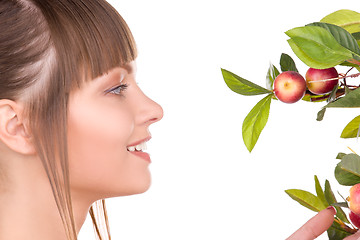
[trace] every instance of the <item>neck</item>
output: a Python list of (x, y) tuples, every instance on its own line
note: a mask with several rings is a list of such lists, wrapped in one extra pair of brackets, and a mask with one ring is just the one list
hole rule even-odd
[[(64, 226), (61, 220), (53, 195), (49, 181), (41, 164), (35, 167), (34, 161), (27, 166), (22, 161), (22, 165), (17, 166), (16, 175), (8, 175), (2, 181), (3, 183), (0, 189), (0, 240), (21, 240), (25, 239), (30, 240), (46, 240), (50, 239), (55, 240), (67, 240)], [(77, 234), (85, 220), (90, 204), (84, 202), (74, 201), (73, 209)], [(29, 162), (36, 159), (28, 159)]]

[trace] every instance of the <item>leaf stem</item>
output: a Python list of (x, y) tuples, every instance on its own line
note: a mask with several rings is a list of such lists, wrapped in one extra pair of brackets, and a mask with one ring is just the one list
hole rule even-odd
[(359, 61), (355, 59), (351, 59), (347, 60), (347, 62), (355, 64), (360, 66), (360, 61)]

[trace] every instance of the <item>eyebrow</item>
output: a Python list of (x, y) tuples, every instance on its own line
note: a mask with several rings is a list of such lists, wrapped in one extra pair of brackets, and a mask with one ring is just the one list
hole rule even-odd
[[(121, 77), (124, 73), (121, 73), (121, 70), (114, 70), (114, 72), (110, 71), (111, 72), (108, 72), (102, 76), (99, 77), (99, 79), (104, 79), (100, 81), (100, 87), (113, 82), (118, 82)], [(134, 68), (131, 64), (127, 63), (119, 67), (126, 70), (128, 74), (132, 74), (134, 72)]]
[(122, 73), (118, 70), (116, 70), (112, 72), (109, 72), (99, 77), (97, 82), (99, 84), (97, 84), (100, 88), (104, 88), (108, 86), (109, 84), (111, 85), (119, 83), (119, 80), (123, 78), (120, 77), (125, 73)]

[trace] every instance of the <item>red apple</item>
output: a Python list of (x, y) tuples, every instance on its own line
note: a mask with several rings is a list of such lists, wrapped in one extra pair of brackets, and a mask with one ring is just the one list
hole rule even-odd
[(352, 224), (358, 228), (360, 228), (360, 216), (351, 211), (350, 211), (349, 215), (350, 221), (351, 219)]
[(277, 98), (281, 101), (285, 103), (294, 103), (300, 100), (304, 96), (306, 89), (306, 82), (302, 75), (294, 71), (285, 71), (280, 74), (275, 78), (274, 83), (274, 93)]
[(308, 90), (314, 94), (319, 95), (330, 93), (334, 87), (334, 86), (338, 84), (338, 74), (337, 70), (333, 67), (331, 68), (323, 69), (319, 69), (309, 68), (305, 76)]
[(360, 215), (360, 183), (357, 184), (351, 187), (349, 191), (350, 193), (349, 197), (347, 199), (349, 203), (349, 207), (351, 211), (358, 215)]

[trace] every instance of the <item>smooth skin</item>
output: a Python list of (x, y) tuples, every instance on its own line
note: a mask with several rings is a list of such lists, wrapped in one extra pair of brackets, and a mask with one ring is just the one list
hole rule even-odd
[[(330, 207), (321, 211), (307, 222), (287, 239), (288, 240), (313, 240), (315, 239), (323, 233), (332, 225), (336, 212), (334, 208)], [(357, 232), (357, 233), (348, 237), (344, 238), (344, 240), (355, 240), (360, 239), (360, 232)]]
[[(68, 131), (70, 183), (75, 220), (76, 230), (79, 231), (84, 222), (91, 204), (95, 201), (104, 198), (137, 194), (144, 192), (149, 188), (151, 181), (149, 169), (149, 162), (128, 151), (127, 147), (135, 143), (149, 140), (150, 135), (149, 126), (162, 118), (163, 114), (162, 108), (144, 94), (138, 86), (136, 80), (136, 65), (134, 61), (124, 66), (113, 69), (106, 74), (86, 83), (82, 87), (71, 94), (69, 102)], [(26, 118), (23, 114), (23, 102), (1, 99), (0, 105), (0, 240), (50, 240), (62, 240), (66, 238), (49, 182), (40, 160), (32, 144), (31, 131), (29, 131)]]

